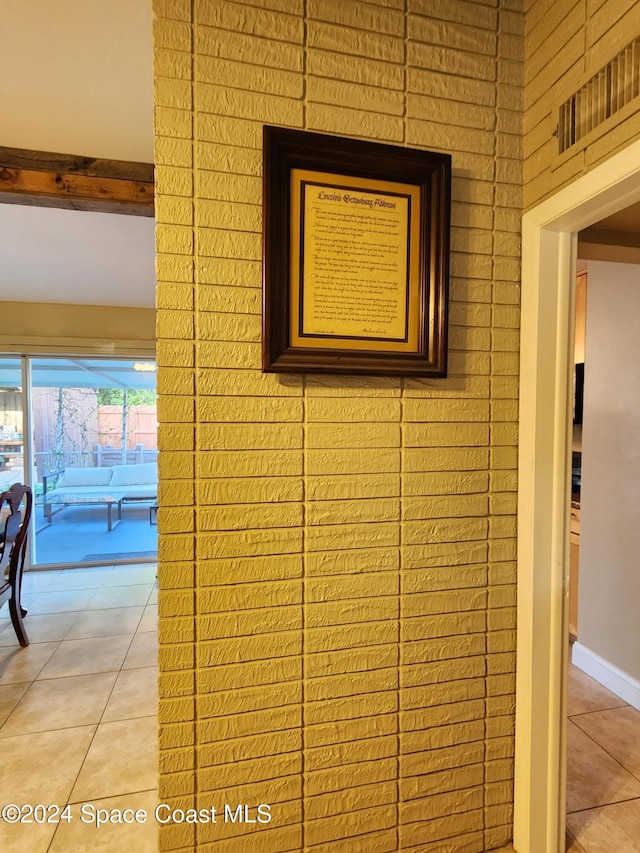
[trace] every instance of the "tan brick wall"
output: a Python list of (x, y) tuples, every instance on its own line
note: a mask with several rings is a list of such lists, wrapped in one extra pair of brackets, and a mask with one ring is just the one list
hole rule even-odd
[(629, 43), (640, 34), (640, 2), (636, 0), (553, 0), (526, 0), (526, 29), (525, 38), (524, 205), (529, 208), (601, 162), (640, 136), (640, 111), (637, 106), (612, 117), (603, 124), (595, 135), (578, 142), (562, 155), (558, 157), (558, 140), (554, 134), (558, 123), (558, 107), (611, 60)]
[[(515, 535), (523, 17), (518, 0), (375, 0), (155, 0), (160, 458), (160, 640), (161, 800), (180, 808), (208, 808), (226, 803), (272, 804), (271, 824), (174, 824), (162, 828), (161, 849), (250, 853), (381, 853), (403, 849), (475, 853), (504, 845), (511, 839), (515, 615)], [(263, 122), (453, 153), (450, 372), (446, 380), (262, 375), (260, 368), (261, 302), (261, 143)]]

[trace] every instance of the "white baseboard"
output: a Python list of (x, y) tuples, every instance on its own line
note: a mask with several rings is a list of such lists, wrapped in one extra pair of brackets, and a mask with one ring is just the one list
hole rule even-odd
[(593, 678), (605, 687), (635, 708), (640, 710), (640, 682), (611, 663), (586, 647), (577, 642), (572, 647), (572, 663), (581, 670)]

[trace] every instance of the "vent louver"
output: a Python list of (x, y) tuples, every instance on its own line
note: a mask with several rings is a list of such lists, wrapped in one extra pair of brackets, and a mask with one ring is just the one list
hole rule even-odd
[(567, 100), (560, 106), (558, 130), (559, 153), (563, 153), (582, 138), (620, 110), (640, 94), (640, 37), (632, 42)]

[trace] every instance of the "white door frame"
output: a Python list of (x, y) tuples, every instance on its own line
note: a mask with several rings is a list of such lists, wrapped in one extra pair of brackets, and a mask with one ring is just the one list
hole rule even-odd
[(557, 853), (564, 850), (564, 809), (565, 699), (568, 632), (567, 603), (569, 536), (568, 531), (570, 446), (568, 424), (573, 335), (572, 324), (575, 281), (576, 232), (640, 200), (640, 141), (636, 141), (525, 214), (523, 220), (518, 530), (518, 604), (514, 818), (514, 845), (518, 853)]

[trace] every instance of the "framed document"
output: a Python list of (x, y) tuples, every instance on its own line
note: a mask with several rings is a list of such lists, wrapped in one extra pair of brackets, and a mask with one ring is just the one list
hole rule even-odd
[(446, 376), (451, 159), (449, 155), (325, 135), (264, 126), (263, 221), (263, 372), (316, 372), (387, 375)]

